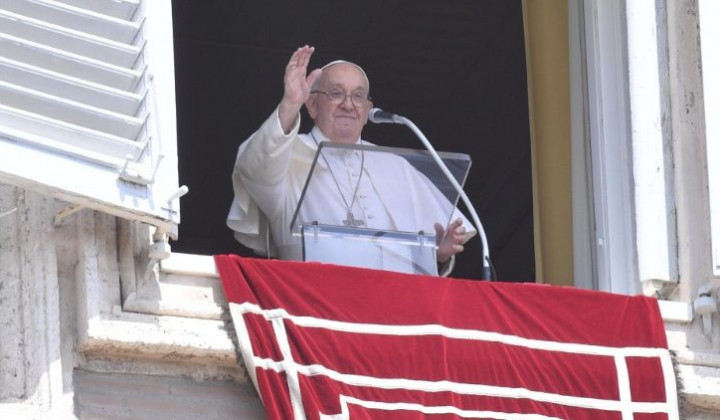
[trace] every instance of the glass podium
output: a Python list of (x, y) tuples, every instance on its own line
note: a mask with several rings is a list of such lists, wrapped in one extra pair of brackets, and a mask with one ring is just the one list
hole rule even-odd
[[(426, 275), (437, 275), (435, 222), (445, 227), (453, 219), (461, 216), (456, 207), (459, 196), (428, 151), (361, 144), (353, 145), (324, 142), (319, 145), (291, 222), (291, 234), (301, 241), (303, 260)], [(460, 185), (464, 185), (471, 163), (469, 154), (442, 152), (438, 154)]]

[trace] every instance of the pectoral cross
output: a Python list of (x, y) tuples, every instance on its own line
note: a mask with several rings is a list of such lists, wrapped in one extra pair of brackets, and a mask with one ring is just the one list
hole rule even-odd
[(360, 226), (365, 225), (365, 221), (360, 219), (355, 219), (354, 215), (351, 211), (347, 211), (347, 219), (342, 221), (345, 226), (359, 227), (357, 226)]

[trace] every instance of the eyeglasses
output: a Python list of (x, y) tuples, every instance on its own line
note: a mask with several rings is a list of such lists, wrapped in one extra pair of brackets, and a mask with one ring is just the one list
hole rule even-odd
[(344, 102), (348, 96), (350, 97), (352, 102), (355, 106), (360, 107), (367, 105), (370, 100), (369, 96), (363, 92), (354, 92), (347, 94), (341, 90), (333, 90), (329, 92), (319, 90), (315, 90), (310, 92), (311, 94), (318, 93), (326, 95), (329, 101), (334, 104), (339, 104)]

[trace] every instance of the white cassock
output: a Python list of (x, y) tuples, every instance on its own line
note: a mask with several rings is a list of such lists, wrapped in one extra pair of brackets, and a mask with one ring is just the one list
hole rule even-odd
[[(427, 178), (402, 157), (384, 153), (365, 153), (355, 150), (325, 149), (314, 170), (311, 184), (313, 191), (323, 191), (322, 197), (306, 193), (300, 215), (303, 220), (318, 220), (325, 224), (341, 226), (347, 221), (349, 208), (355, 219), (364, 222), (361, 226), (373, 229), (416, 233), (422, 231), (434, 235), (434, 223), (447, 224), (451, 218), (462, 218), (469, 240), (476, 232), (472, 225)], [(287, 135), (283, 133), (276, 110), (254, 134), (240, 146), (233, 174), (234, 198), (226, 223), (233, 230), (238, 241), (261, 254), (269, 254), (287, 260), (302, 260), (301, 239), (291, 231), (291, 222), (314, 159), (318, 143), (328, 140), (316, 126), (309, 134), (298, 134), (300, 122), (298, 117), (292, 131)], [(382, 268), (395, 270), (391, 264)]]

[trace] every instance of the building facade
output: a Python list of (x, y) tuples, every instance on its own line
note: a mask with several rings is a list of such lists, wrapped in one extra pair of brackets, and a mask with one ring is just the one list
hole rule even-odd
[[(0, 4), (0, 232), (0, 415), (27, 418), (262, 418), (262, 407), (236, 354), (222, 290), (210, 256), (171, 253), (169, 244), (179, 222), (178, 200), (186, 191), (177, 182), (172, 56), (170, 0), (66, 0), (13, 0)], [(714, 0), (572, 0), (562, 1), (524, 0), (534, 169), (538, 281), (627, 294), (645, 294), (658, 297), (671, 349), (675, 350), (683, 391), (683, 418), (720, 418), (720, 321), (717, 302), (720, 283), (720, 129), (715, 115), (720, 115), (720, 58), (715, 45), (720, 9)]]

